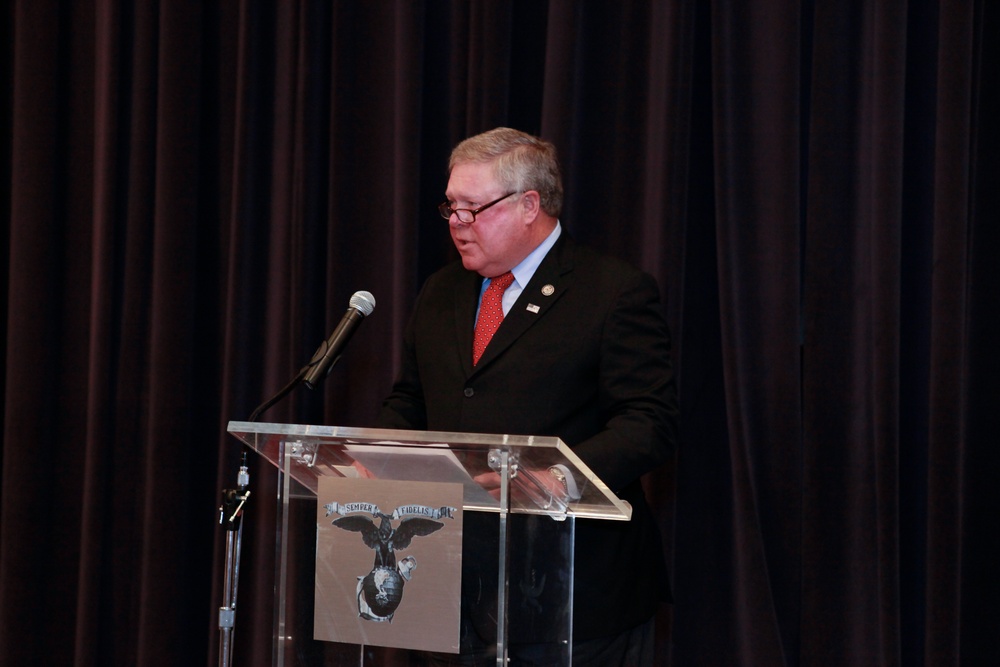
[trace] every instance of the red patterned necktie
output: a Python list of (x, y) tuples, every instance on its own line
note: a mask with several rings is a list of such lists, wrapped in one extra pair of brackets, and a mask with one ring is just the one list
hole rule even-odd
[(505, 291), (514, 280), (513, 274), (509, 271), (492, 279), (483, 296), (475, 329), (473, 345), (473, 365), (476, 365), (503, 319), (502, 298)]

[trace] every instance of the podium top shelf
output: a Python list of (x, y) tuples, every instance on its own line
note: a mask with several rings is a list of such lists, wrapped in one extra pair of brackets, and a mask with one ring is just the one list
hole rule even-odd
[[(355, 428), (351, 427), (230, 421), (227, 431), (299, 483), (312, 495), (316, 495), (319, 478), (326, 476), (355, 477), (364, 476), (390, 480), (456, 482), (463, 484), (465, 510), (501, 512), (500, 502), (475, 480), (477, 475), (499, 470), (499, 463), (505, 454), (511, 467), (510, 511), (514, 513), (544, 514), (560, 520), (568, 516), (610, 520), (630, 520), (632, 508), (612, 492), (561, 439), (555, 437)], [(573, 476), (579, 491), (577, 499), (552, 494), (539, 481), (555, 465), (564, 466)]]

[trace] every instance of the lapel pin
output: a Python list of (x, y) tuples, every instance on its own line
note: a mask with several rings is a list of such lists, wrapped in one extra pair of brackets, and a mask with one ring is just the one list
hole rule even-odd
[(529, 312), (537, 314), (540, 310), (540, 307), (534, 304), (529, 303), (526, 308)]
[(541, 293), (546, 297), (554, 295), (555, 290), (554, 286), (550, 284), (545, 284), (541, 289)]

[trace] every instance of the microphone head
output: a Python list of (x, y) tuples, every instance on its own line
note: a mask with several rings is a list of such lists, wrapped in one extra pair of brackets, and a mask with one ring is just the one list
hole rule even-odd
[(350, 298), (349, 307), (357, 310), (367, 317), (374, 311), (376, 303), (374, 297), (370, 292), (364, 291), (358, 291)]

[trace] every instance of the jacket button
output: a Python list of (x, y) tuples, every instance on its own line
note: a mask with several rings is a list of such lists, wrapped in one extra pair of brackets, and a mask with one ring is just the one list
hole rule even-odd
[(470, 387), (466, 387), (464, 390), (464, 396), (470, 398), (474, 396), (474, 389)]

